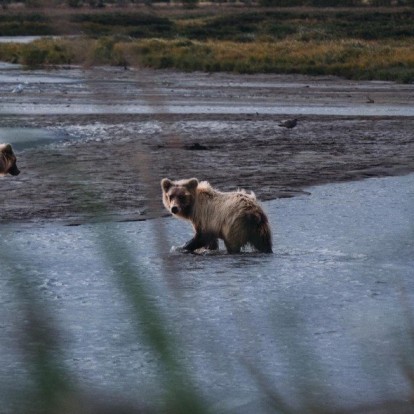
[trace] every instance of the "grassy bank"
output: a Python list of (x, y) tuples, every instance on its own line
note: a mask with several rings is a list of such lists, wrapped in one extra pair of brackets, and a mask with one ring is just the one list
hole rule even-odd
[(255, 7), (238, 9), (213, 7), (194, 10), (172, 8), (150, 9), (146, 8), (99, 10), (42, 9), (37, 11), (5, 12), (0, 16), (0, 35), (77, 35), (76, 39), (42, 40), (29, 45), (0, 45), (0, 59), (23, 64), (28, 67), (44, 65), (73, 64), (90, 65), (103, 64), (160, 68), (174, 68), (182, 70), (225, 71), (244, 73), (293, 73), (341, 76), (354, 79), (367, 79), (390, 80), (409, 83), (414, 81), (414, 8), (405, 7), (385, 8), (362, 7), (321, 9), (317, 8), (267, 8)]
[(352, 79), (366, 79), (389, 80), (407, 83), (414, 82), (414, 44), (410, 41), (372, 41), (348, 39), (335, 41), (328, 40), (308, 41), (289, 39), (269, 41), (265, 39), (248, 42), (213, 40), (202, 41), (155, 39), (131, 40), (113, 37), (105, 37), (98, 39), (85, 38), (65, 39), (45, 39), (36, 41), (31, 44), (0, 44), (0, 60), (23, 64), (27, 67), (34, 67), (46, 65), (74, 64), (87, 66), (100, 65), (111, 65), (159, 68), (172, 68), (187, 71), (199, 70), (204, 71), (223, 71), (241, 73), (295, 73), (315, 75), (337, 75)]
[(174, 8), (152, 9), (145, 8), (128, 10), (124, 9), (99, 10), (47, 9), (41, 9), (34, 11), (4, 11), (0, 16), (0, 36), (43, 35), (75, 35), (84, 34), (94, 36), (124, 35), (134, 38), (161, 38), (168, 39), (185, 38), (193, 40), (205, 40), (212, 39), (221, 40), (250, 41), (265, 36), (278, 40), (293, 37), (300, 40), (331, 40), (348, 38), (369, 40), (410, 38), (414, 37), (414, 8), (403, 7), (395, 8), (362, 8), (364, 7), (323, 9), (317, 8), (264, 8), (258, 7), (235, 9), (215, 6), (211, 8), (202, 8), (198, 10), (185, 10)]

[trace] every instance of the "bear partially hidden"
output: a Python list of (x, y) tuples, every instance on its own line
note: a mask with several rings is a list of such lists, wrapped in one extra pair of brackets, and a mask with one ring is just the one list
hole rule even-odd
[(167, 210), (177, 217), (188, 220), (192, 223), (196, 235), (184, 245), (184, 249), (191, 251), (201, 248), (205, 248), (213, 250), (218, 249), (218, 238), (222, 239), (229, 253), (238, 253), (243, 246), (249, 244), (259, 252), (272, 253), (272, 238), (269, 223), (266, 215), (256, 199), (255, 195), (242, 190), (231, 192), (222, 192), (215, 189), (206, 181), (199, 182), (196, 178), (174, 181), (164, 178), (161, 182), (163, 197), (163, 203)]
[(17, 167), (16, 161), (16, 157), (14, 153), (10, 144), (0, 144), (0, 175), (5, 175), (8, 173), (14, 176), (19, 175), (20, 171)]

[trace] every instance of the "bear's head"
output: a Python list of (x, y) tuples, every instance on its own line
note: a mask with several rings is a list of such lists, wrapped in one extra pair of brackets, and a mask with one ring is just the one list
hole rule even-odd
[(0, 144), (0, 175), (4, 175), (8, 173), (14, 176), (19, 175), (20, 171), (17, 167), (16, 161), (16, 157), (14, 153), (10, 144)]
[(198, 184), (198, 180), (195, 178), (177, 181), (172, 181), (165, 177), (161, 182), (161, 186), (163, 194), (163, 201), (164, 205), (169, 212), (176, 216), (184, 218), (189, 218), (191, 215), (196, 195), (196, 191)]

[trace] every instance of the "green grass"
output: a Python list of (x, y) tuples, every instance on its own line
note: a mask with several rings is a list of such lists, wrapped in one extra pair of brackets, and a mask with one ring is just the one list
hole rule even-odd
[(308, 41), (288, 39), (278, 41), (258, 40), (251, 42), (243, 42), (212, 40), (205, 41), (149, 39), (137, 40), (128, 40), (122, 37), (104, 37), (97, 39), (86, 38), (66, 39), (47, 39), (39, 40), (27, 45), (17, 44), (0, 44), (0, 60), (23, 64), (29, 68), (47, 65), (72, 64), (87, 65), (111, 65), (155, 68), (159, 69), (170, 68), (186, 71), (222, 71), (240, 73), (295, 73), (315, 75), (337, 75), (352, 79), (369, 79), (386, 80), (409, 83), (414, 81), (414, 43), (408, 40), (402, 41), (371, 41), (351, 39), (336, 41), (328, 40)]
[(316, 75), (336, 75), (354, 79), (367, 79), (390, 80), (409, 83), (414, 81), (414, 8), (335, 8), (329, 9), (311, 8), (267, 9), (257, 7), (236, 9), (217, 9), (177, 11), (164, 9), (149, 11), (67, 11), (63, 13), (37, 12), (3, 13), (0, 17), (0, 35), (59, 34), (84, 34), (76, 39), (41, 40), (28, 45), (0, 45), (0, 60), (24, 64), (28, 68), (41, 66), (66, 64), (95, 65), (113, 65), (160, 68), (172, 68), (187, 71), (224, 71), (240, 73), (296, 73)]
[(223, 40), (256, 39), (263, 36), (269, 36), (275, 39), (283, 39), (289, 36), (324, 39), (360, 38), (365, 40), (392, 39), (414, 36), (414, 8), (390, 8), (386, 9), (357, 7), (344, 9), (297, 8), (293, 9), (269, 9), (257, 7), (253, 8), (230, 9), (220, 8), (220, 14), (214, 8), (198, 14), (192, 11), (183, 11), (178, 14), (161, 9), (150, 12), (144, 10), (138, 11), (96, 11), (74, 12), (69, 10), (37, 12), (22, 11), (17, 13), (7, 11), (0, 15), (0, 36), (50, 34), (86, 34), (96, 36), (122, 34), (137, 38), (149, 38), (154, 37), (168, 39), (183, 37), (195, 40), (219, 39)]

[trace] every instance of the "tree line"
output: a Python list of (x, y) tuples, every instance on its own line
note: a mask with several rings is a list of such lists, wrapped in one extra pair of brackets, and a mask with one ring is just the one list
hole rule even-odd
[[(248, 6), (279, 7), (362, 7), (367, 6), (380, 7), (403, 6), (414, 6), (414, 0), (209, 0), (208, 3), (216, 4), (239, 4)], [(96, 8), (103, 8), (107, 6), (115, 6), (122, 7), (136, 4), (151, 5), (155, 3), (159, 3), (189, 6), (195, 7), (200, 4), (207, 3), (202, 0), (59, 0), (46, 1), (42, 0), (0, 0), (0, 4), (5, 9), (14, 4), (19, 4), (27, 7), (58, 6), (67, 6), (71, 8), (89, 7)]]

